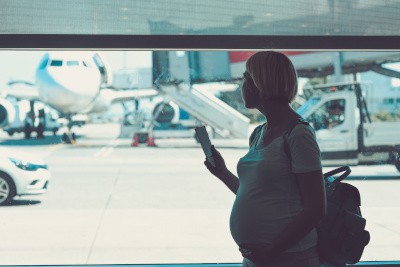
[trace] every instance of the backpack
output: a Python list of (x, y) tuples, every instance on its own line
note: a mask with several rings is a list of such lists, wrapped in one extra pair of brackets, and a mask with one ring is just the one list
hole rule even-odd
[[(365, 230), (366, 221), (362, 216), (360, 208), (361, 204), (361, 200), (359, 190), (352, 185), (341, 182), (352, 172), (348, 166), (344, 166), (333, 170), (324, 174), (324, 178), (327, 201), (327, 213), (317, 227), (318, 239), (318, 249), (321, 263), (331, 264), (335, 266), (342, 266), (357, 263), (361, 257), (365, 246), (370, 242), (370, 236), (369, 232)], [(303, 124), (310, 125), (304, 119), (300, 118), (291, 124), (288, 130), (284, 135), (284, 150), (291, 161), (291, 156), (288, 141), (288, 137), (297, 124)], [(341, 176), (335, 178), (332, 176), (344, 172)]]

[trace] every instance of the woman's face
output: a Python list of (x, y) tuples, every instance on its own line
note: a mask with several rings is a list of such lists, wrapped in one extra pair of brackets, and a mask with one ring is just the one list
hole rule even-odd
[(250, 109), (259, 107), (258, 106), (260, 96), (260, 92), (258, 88), (256, 87), (252, 78), (248, 72), (247, 71), (243, 73), (242, 93), (242, 98), (244, 102), (245, 107)]

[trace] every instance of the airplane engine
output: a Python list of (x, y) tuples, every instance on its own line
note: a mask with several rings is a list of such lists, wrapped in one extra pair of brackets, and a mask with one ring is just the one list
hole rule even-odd
[(157, 104), (156, 104), (153, 110), (153, 116), (155, 115), (160, 106), (160, 105), (164, 105), (161, 111), (158, 115), (156, 119), (157, 122), (161, 124), (177, 124), (179, 121), (179, 106), (176, 104), (172, 102), (166, 103), (161, 102)]
[(4, 99), (0, 99), (0, 128), (4, 128), (15, 120), (16, 112), (14, 107), (8, 100)]

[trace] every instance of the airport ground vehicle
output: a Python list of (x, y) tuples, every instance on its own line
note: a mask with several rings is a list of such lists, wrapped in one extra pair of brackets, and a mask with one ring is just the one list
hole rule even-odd
[(50, 117), (46, 117), (45, 121), (44, 126), (39, 123), (36, 127), (32, 121), (33, 120), (26, 120), (28, 119), (17, 121), (16, 121), (6, 128), (3, 130), (5, 131), (11, 136), (16, 133), (20, 133), (23, 132), (28, 139), (30, 137), (32, 132), (35, 131), (43, 135), (44, 132), (52, 132), (54, 136), (62, 126), (62, 125), (56, 118)]
[(2, 103), (9, 102), (8, 109), (7, 113), (12, 109), (14, 116), (11, 116), (11, 119), (3, 129), (10, 137), (16, 133), (23, 133), (27, 139), (31, 137), (32, 132), (36, 132), (38, 137), (43, 137), (45, 132), (51, 132), (54, 136), (63, 125), (58, 117), (56, 113), (42, 103), (38, 103), (38, 107), (35, 108), (35, 102), (25, 103), (28, 101), (20, 101), (10, 98), (12, 99), (3, 100)]
[(299, 114), (309, 121), (314, 128), (321, 151), (323, 165), (327, 166), (348, 165), (361, 165), (394, 164), (400, 172), (400, 138), (399, 134), (400, 130), (400, 121), (396, 122), (372, 122), (362, 90), (362, 84), (358, 83), (345, 83), (343, 84), (337, 84), (325, 85), (311, 88), (307, 91), (313, 93), (304, 105), (297, 110)]
[(46, 164), (43, 160), (29, 156), (29, 155), (9, 150), (1, 147), (0, 150), (0, 205), (8, 204), (12, 202), (15, 195), (29, 195), (42, 194), (47, 192), (51, 175)]

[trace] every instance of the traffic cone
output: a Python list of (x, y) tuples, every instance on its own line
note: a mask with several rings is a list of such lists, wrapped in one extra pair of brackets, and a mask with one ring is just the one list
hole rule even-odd
[(148, 136), (146, 142), (148, 147), (157, 147), (157, 145), (155, 143), (155, 138), (153, 133), (152, 131), (148, 133)]
[(134, 147), (138, 147), (139, 145), (139, 137), (138, 133), (134, 133), (133, 141), (131, 146)]

